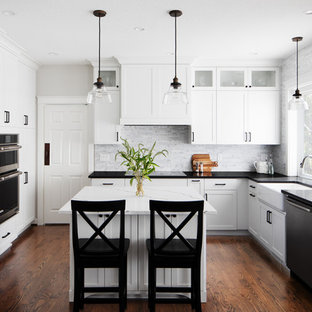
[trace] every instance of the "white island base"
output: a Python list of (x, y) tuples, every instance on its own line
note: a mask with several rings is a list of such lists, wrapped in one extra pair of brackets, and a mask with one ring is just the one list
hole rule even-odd
[[(135, 188), (125, 187), (116, 187), (86, 186), (72, 199), (79, 200), (97, 201), (106, 200), (115, 200), (126, 199), (125, 228), (125, 236), (130, 239), (130, 245), (127, 258), (128, 298), (147, 298), (148, 278), (148, 258), (146, 246), (146, 240), (150, 235), (150, 231), (149, 200), (187, 201), (202, 200), (204, 199), (195, 189), (187, 187), (165, 187), (167, 188), (156, 187), (144, 188), (145, 193), (143, 197), (135, 197)], [(85, 269), (85, 283), (86, 287), (106, 286), (110, 287), (118, 285), (118, 273), (117, 269)], [(157, 269), (157, 286), (175, 286), (186, 287), (190, 285), (190, 269)], [(204, 217), (202, 256), (201, 259), (201, 301), (206, 302), (206, 218)], [(71, 235), (72, 231), (70, 223), (70, 279), (69, 300), (73, 302), (74, 272), (74, 267)], [(186, 227), (182, 231), (183, 235), (190, 238), (195, 237), (197, 218), (193, 218)], [(116, 217), (104, 230), (108, 237), (113, 236), (117, 237), (119, 234), (119, 225), (114, 227), (114, 222), (120, 223)], [(167, 225), (166, 226), (159, 216), (156, 220), (156, 229), (165, 236), (172, 232)], [(185, 218), (185, 214), (168, 215), (168, 217), (176, 227)], [(89, 216), (95, 225), (101, 224), (105, 220), (106, 216), (102, 214), (96, 214)], [(65, 206), (60, 209), (59, 213), (67, 214), (71, 214), (71, 205), (69, 201)], [(80, 229), (82, 234), (91, 235), (93, 230), (88, 225), (83, 222), (85, 226)], [(216, 214), (216, 210), (205, 201), (205, 214)]]

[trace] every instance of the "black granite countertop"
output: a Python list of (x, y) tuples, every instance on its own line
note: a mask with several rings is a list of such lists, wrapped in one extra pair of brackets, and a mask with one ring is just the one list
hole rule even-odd
[[(221, 178), (225, 179), (232, 178), (247, 178), (252, 180), (256, 182), (273, 182), (296, 182), (297, 177), (289, 177), (276, 173), (273, 176), (265, 174), (259, 174), (255, 172), (251, 172), (227, 171), (221, 171), (209, 173), (195, 173), (191, 171), (157, 171), (150, 175), (151, 178), (192, 178)], [(89, 178), (129, 178), (133, 175), (128, 174), (124, 171), (95, 171), (89, 175)]]
[(308, 205), (312, 205), (312, 189), (310, 190), (282, 190), (282, 193), (287, 195), (294, 199), (299, 200), (299, 201)]

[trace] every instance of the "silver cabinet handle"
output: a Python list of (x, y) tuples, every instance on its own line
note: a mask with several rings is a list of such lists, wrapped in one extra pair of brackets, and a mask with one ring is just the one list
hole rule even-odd
[(209, 194), (205, 193), (205, 200), (208, 201), (208, 195)]
[(117, 130), (117, 142), (119, 142), (119, 132)]
[(200, 180), (192, 180), (192, 182), (200, 182)]
[(252, 194), (248, 194), (252, 197), (254, 197), (256, 196)]
[(244, 137), (245, 135), (244, 140), (246, 143), (247, 141), (247, 132), (244, 132)]
[(194, 132), (192, 132), (192, 142), (194, 142), (195, 138)]
[(12, 178), (16, 177), (22, 174), (22, 172), (20, 171), (19, 171), (9, 174), (6, 175), (1, 177), (0, 180), (0, 182), (5, 181)]
[(215, 186), (225, 186), (227, 184), (225, 183), (215, 183)]
[(7, 234), (1, 237), (3, 238), (3, 239), (7, 237), (12, 233), (8, 232), (7, 233)]
[(251, 132), (247, 132), (249, 133), (249, 142), (251, 142)]
[(28, 179), (29, 175), (27, 171), (25, 171), (24, 174), (24, 184), (28, 184), (29, 180)]
[(255, 189), (255, 186), (251, 185), (248, 187)]
[(288, 199), (287, 198), (287, 202), (291, 205), (297, 208), (310, 213), (311, 211), (311, 210), (307, 208), (297, 204), (297, 203), (294, 202)]
[(15, 151), (21, 148), (21, 146), (19, 145), (10, 145), (12, 146), (8, 146), (4, 147), (5, 146), (0, 147), (0, 152), (5, 151)]
[(110, 182), (112, 183), (105, 182), (107, 183), (103, 183), (101, 184), (105, 186), (114, 185), (114, 183)]
[(24, 115), (24, 125), (29, 125), (29, 119), (28, 115)]

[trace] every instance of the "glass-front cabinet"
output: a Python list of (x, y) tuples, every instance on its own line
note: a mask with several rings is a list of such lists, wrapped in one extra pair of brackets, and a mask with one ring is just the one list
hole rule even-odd
[[(108, 91), (109, 90), (113, 90), (111, 91), (117, 90), (115, 91), (119, 90), (120, 86), (120, 78), (119, 80), (120, 75), (119, 71), (119, 67), (110, 67), (112, 68), (105, 67), (105, 69), (101, 69), (100, 74), (101, 77), (104, 84)], [(97, 77), (97, 73), (96, 71), (96, 75)]]
[(274, 67), (270, 68), (259, 67), (257, 68), (237, 68), (233, 67), (231, 68), (218, 68), (217, 73), (217, 88), (221, 90), (244, 90), (248, 89), (261, 90), (279, 90), (279, 69)]
[(214, 68), (200, 67), (194, 67), (192, 73), (192, 89), (195, 90), (212, 90), (216, 89), (216, 69)]

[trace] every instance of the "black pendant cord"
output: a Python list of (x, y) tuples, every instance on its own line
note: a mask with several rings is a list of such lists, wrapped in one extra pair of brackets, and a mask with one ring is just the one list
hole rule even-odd
[(297, 86), (297, 91), (298, 89), (298, 65), (299, 67), (298, 62), (298, 39), (296, 42), (296, 72)]
[(100, 58), (101, 54), (101, 17), (99, 17), (99, 47), (98, 56), (99, 62), (98, 73), (98, 77), (100, 77), (100, 70), (101, 62)]
[(175, 78), (177, 78), (177, 16), (175, 13)]

